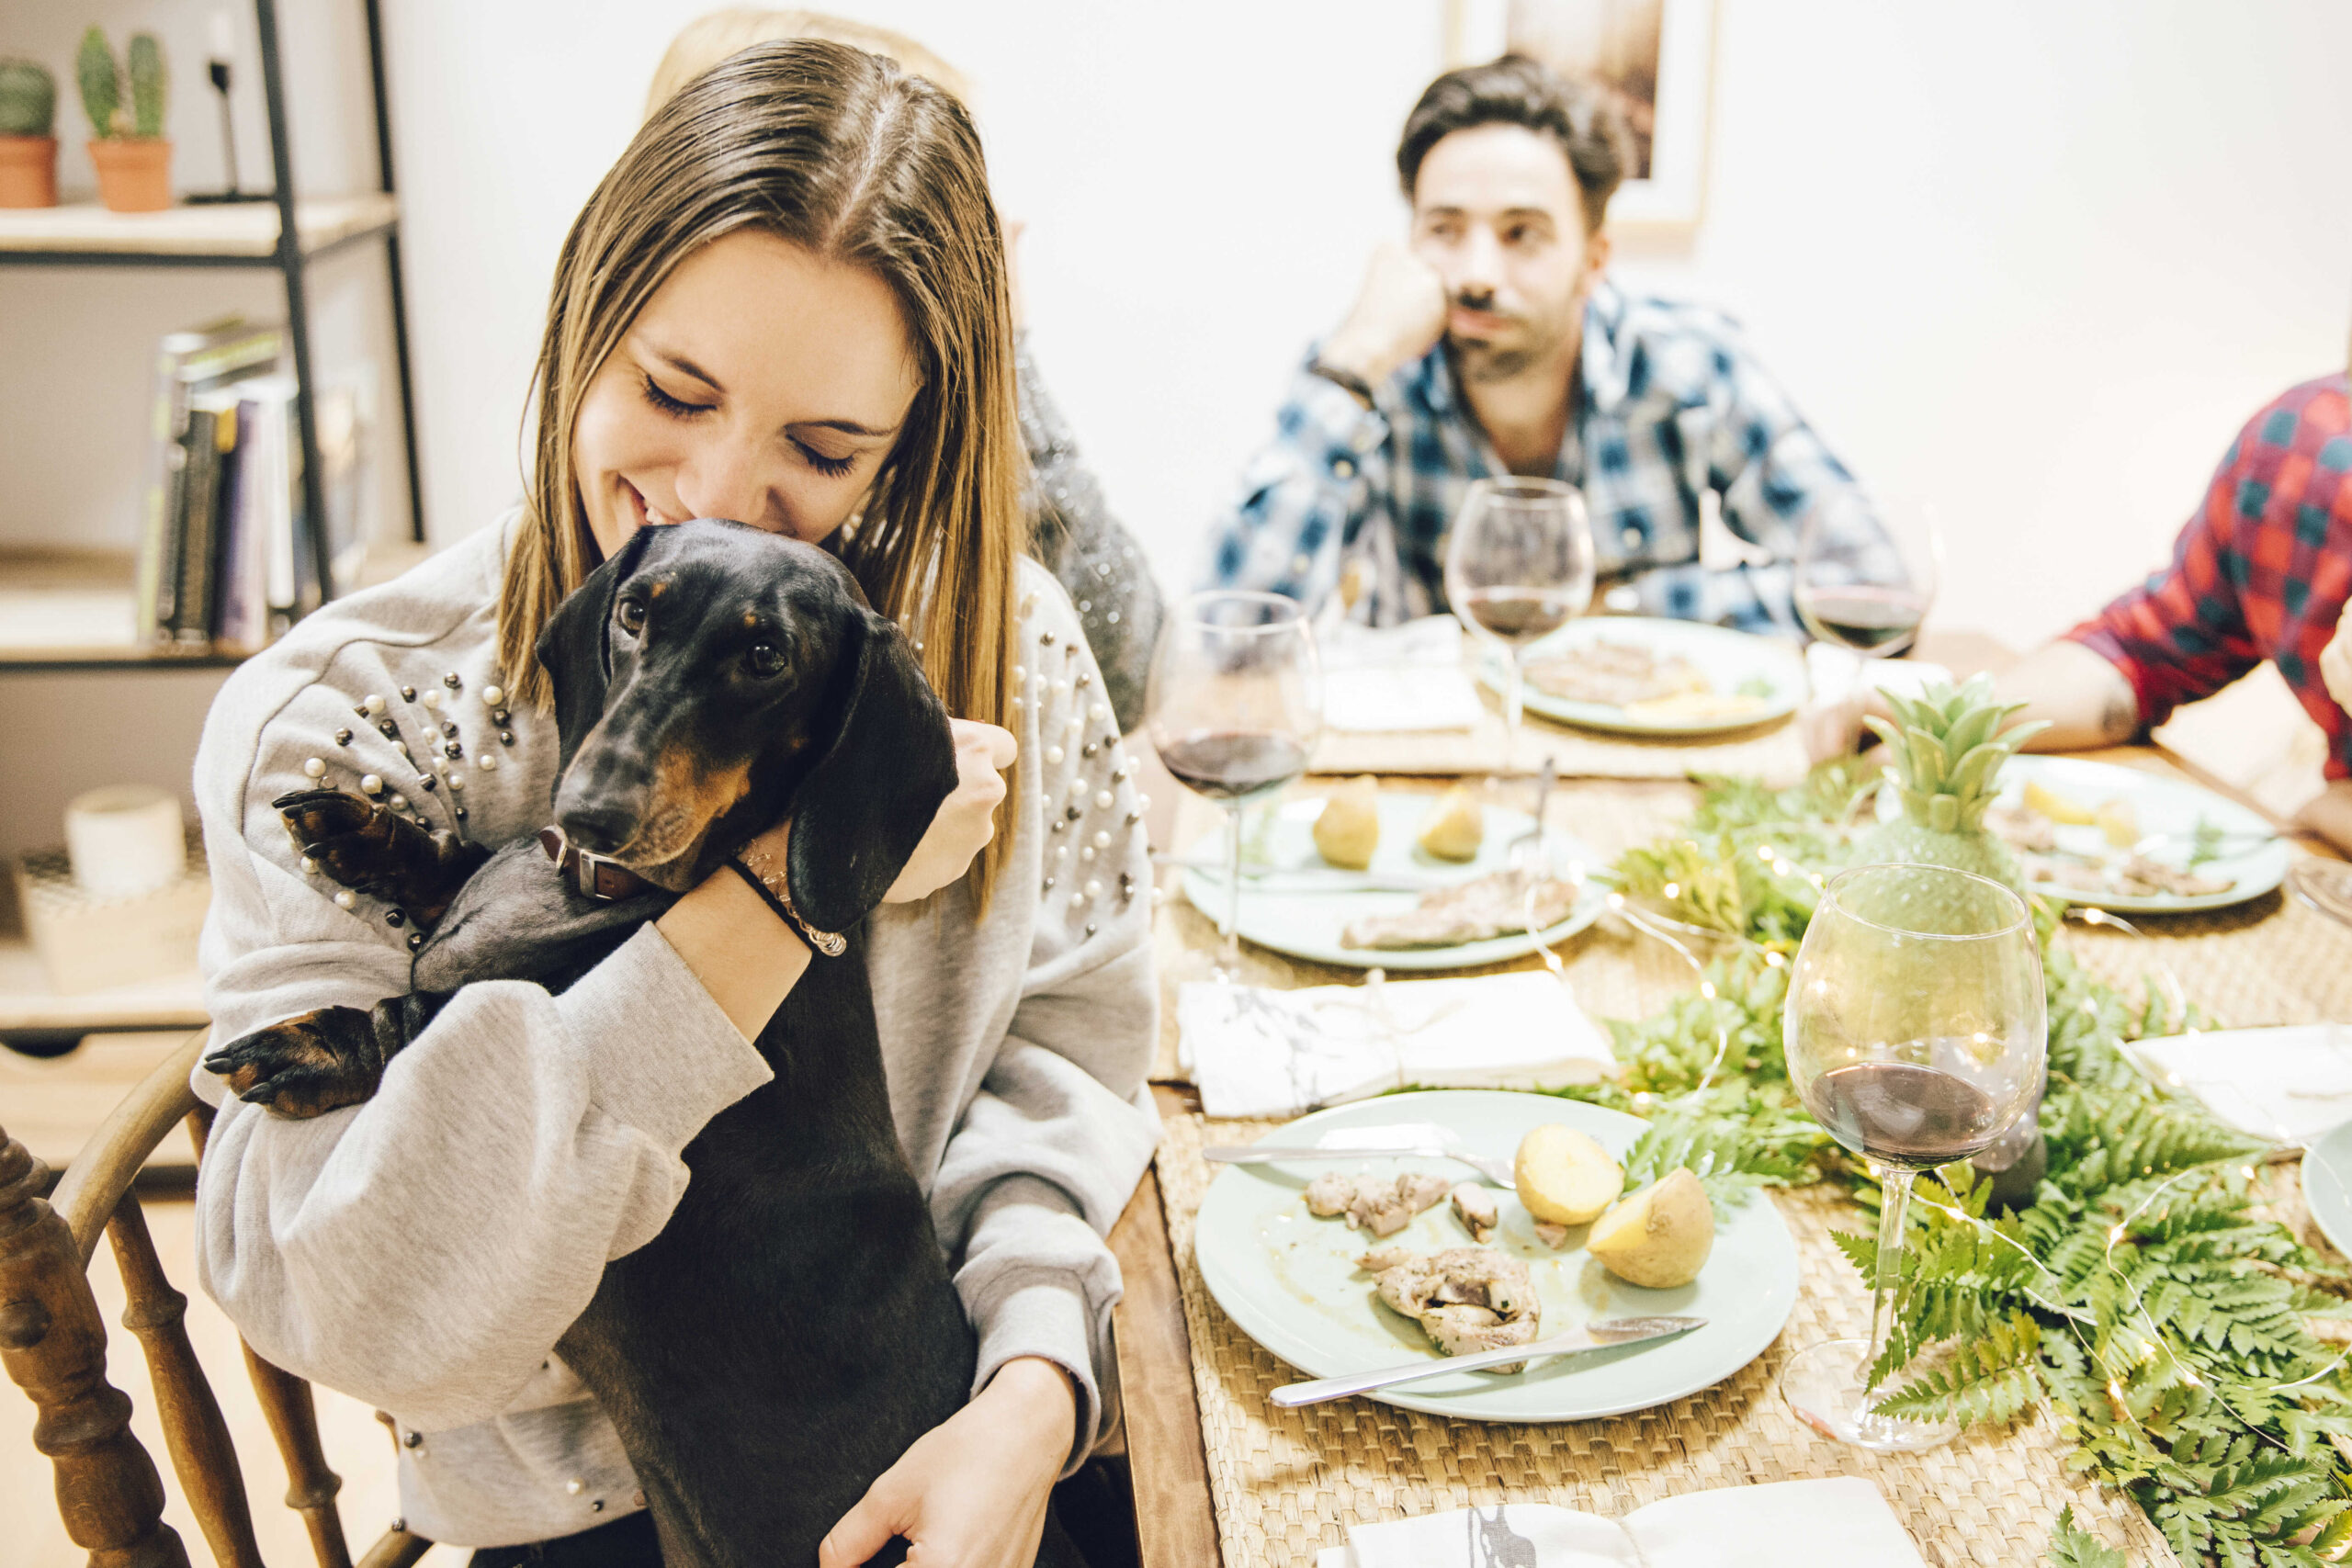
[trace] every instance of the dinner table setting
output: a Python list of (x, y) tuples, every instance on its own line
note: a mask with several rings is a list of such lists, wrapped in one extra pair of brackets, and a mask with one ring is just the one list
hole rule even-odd
[(1161, 1024), (1151, 1084), (1166, 1129), (1153, 1169), (1111, 1237), (1126, 1280), (1115, 1323), (1125, 1442), (1145, 1564), (1927, 1565), (2324, 1561), (2352, 1535), (2335, 1428), (2352, 1314), (2352, 926), (2329, 902), (2339, 863), (2247, 797), (2152, 742), (2066, 756), (2030, 754), (1986, 678), (2015, 657), (1985, 636), (1926, 627), (1941, 553), (1930, 525), (1892, 526), (1882, 559), (1855, 560), (1801, 533), (1792, 600), (1812, 642), (1634, 613), (1594, 578), (1589, 528), (1574, 491), (1544, 481), (1481, 481), (1448, 538), (1446, 615), (1375, 629), (1266, 593), (1197, 593), (1170, 616), (1136, 753), (1176, 786), (1153, 818)]

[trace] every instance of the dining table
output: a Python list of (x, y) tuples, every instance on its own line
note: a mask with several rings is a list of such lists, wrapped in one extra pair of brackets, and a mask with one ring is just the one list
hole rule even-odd
[[(1868, 1333), (1871, 1293), (1831, 1238), (1874, 1222), (1834, 1182), (1770, 1193), (1798, 1247), (1801, 1286), (1791, 1321), (1763, 1355), (1715, 1386), (1647, 1411), (1572, 1423), (1468, 1422), (1355, 1397), (1298, 1409), (1277, 1409), (1266, 1396), (1300, 1374), (1243, 1334), (1210, 1296), (1193, 1250), (1194, 1220), (1213, 1173), (1202, 1147), (1260, 1139), (1278, 1123), (1209, 1120), (1178, 1058), (1174, 975), (1218, 942), (1216, 923), (1190, 906), (1164, 869), (1154, 939), (1163, 977), (1159, 1043), (1150, 1084), (1166, 1132), (1156, 1159), (1109, 1237), (1125, 1279), (1114, 1322), (1124, 1445), (1144, 1568), (1309, 1568), (1353, 1526), (1504, 1500), (1550, 1502), (1616, 1517), (1672, 1495), (1763, 1482), (1858, 1474), (1874, 1481), (1929, 1565), (2040, 1562), (2060, 1509), (2136, 1563), (2173, 1563), (2165, 1541), (2136, 1506), (2071, 1471), (2059, 1418), (2046, 1408), (1923, 1453), (1877, 1455), (1846, 1447), (1804, 1426), (1777, 1393), (1779, 1368), (1792, 1351), (1826, 1337)], [(2279, 889), (2230, 908), (2100, 926), (2066, 922), (2056, 938), (2097, 976), (2132, 994), (2161, 982), (2233, 1026), (2352, 1020), (2352, 932)], [(1699, 788), (1669, 750), (1612, 765), (1609, 748), (1581, 736), (1579, 759), (1550, 794), (1544, 819), (1608, 858), (1671, 831), (1694, 807)], [(1556, 946), (1560, 975), (1593, 1019), (1644, 1019), (1698, 982), (1688, 959), (1618, 919), (1607, 918)], [(2197, 784), (2262, 814), (2303, 854), (2333, 852), (2190, 761), (2148, 740), (2083, 755)], [(1161, 776), (1150, 817), (1158, 848), (1185, 850), (1215, 831), (1216, 810)], [(1243, 946), (1240, 981), (1277, 988), (1357, 983), (1363, 975)], [(2003, 669), (2017, 656), (1989, 637), (1947, 633), (1928, 638), (1921, 653), (1959, 675)], [(2318, 1247), (2290, 1160), (2267, 1168), (2268, 1210)], [(1413, 773), (1381, 777), (1382, 791), (1434, 794), (1457, 781), (1415, 762)], [(1532, 804), (1532, 785), (1514, 776), (1479, 784), (1513, 809)], [(1532, 954), (1464, 975), (1537, 968), (1546, 960)], [(1292, 787), (1311, 795), (1335, 781), (1311, 775)], [(1150, 745), (1139, 736), (1130, 745), (1148, 776)]]

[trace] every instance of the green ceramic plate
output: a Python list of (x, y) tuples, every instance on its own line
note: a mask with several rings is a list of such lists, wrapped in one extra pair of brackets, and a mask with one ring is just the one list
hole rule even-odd
[[(1274, 951), (1325, 964), (1399, 971), (1447, 970), (1505, 962), (1535, 952), (1536, 942), (1523, 933), (1443, 948), (1393, 950), (1349, 948), (1340, 942), (1345, 926), (1363, 916), (1409, 910), (1422, 895), (1417, 892), (1333, 892), (1261, 891), (1245, 878), (1238, 929), (1241, 938)], [(1526, 814), (1487, 806), (1481, 852), (1466, 864), (1438, 860), (1420, 852), (1415, 839), (1437, 795), (1382, 794), (1379, 801), (1381, 837), (1368, 874), (1467, 881), (1507, 867), (1510, 842), (1533, 824)], [(1283, 874), (1328, 871), (1340, 875), (1315, 850), (1312, 828), (1326, 800), (1321, 794), (1279, 804), (1263, 829), (1253, 813), (1248, 819), (1250, 869)], [(1605, 907), (1606, 889), (1589, 881), (1568, 918), (1540, 934), (1551, 945), (1593, 923)], [(1221, 919), (1225, 906), (1224, 879), (1189, 869), (1182, 880), (1186, 897), (1213, 921)], [(1189, 845), (1184, 858), (1197, 863), (1222, 863), (1225, 830), (1221, 827)], [(1595, 873), (1606, 863), (1597, 853), (1562, 834), (1556, 852)]]
[[(1472, 1419), (1532, 1422), (1581, 1420), (1650, 1408), (1719, 1382), (1759, 1355), (1782, 1330), (1797, 1295), (1798, 1262), (1793, 1240), (1770, 1199), (1754, 1197), (1720, 1225), (1709, 1260), (1693, 1284), (1670, 1291), (1642, 1290), (1615, 1280), (1582, 1252), (1582, 1229), (1557, 1253), (1539, 1243), (1515, 1195), (1498, 1190), (1503, 1219), (1494, 1245), (1529, 1261), (1543, 1304), (1542, 1332), (1555, 1333), (1593, 1317), (1693, 1314), (1710, 1319), (1707, 1327), (1660, 1344), (1541, 1363), (1521, 1374), (1457, 1373), (1378, 1392), (1368, 1396), (1410, 1409)], [(1402, 1364), (1435, 1354), (1418, 1325), (1381, 1306), (1353, 1260), (1371, 1245), (1404, 1245), (1422, 1251), (1472, 1244), (1446, 1203), (1382, 1242), (1306, 1212), (1302, 1192), (1317, 1171), (1356, 1168), (1337, 1161), (1226, 1168), (1212, 1183), (1198, 1217), (1194, 1248), (1205, 1284), (1224, 1312), (1258, 1342), (1308, 1377), (1336, 1376)], [(1464, 1089), (1386, 1097), (1317, 1112), (1269, 1135), (1285, 1144), (1312, 1143), (1335, 1128), (1436, 1122), (1473, 1151), (1508, 1158), (1532, 1127), (1555, 1122), (1588, 1133), (1621, 1156), (1644, 1129), (1635, 1117), (1549, 1096)], [(1364, 1161), (1373, 1169), (1422, 1168), (1466, 1180), (1470, 1169), (1443, 1160)]]
[(2352, 1258), (2352, 1123), (2346, 1123), (2324, 1135), (2308, 1149), (2302, 1160), (2302, 1186), (2306, 1204), (2316, 1224), (2340, 1254)]

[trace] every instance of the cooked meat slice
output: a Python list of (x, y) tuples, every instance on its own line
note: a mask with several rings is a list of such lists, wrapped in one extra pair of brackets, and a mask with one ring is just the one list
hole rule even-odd
[(1492, 1190), (1476, 1182), (1464, 1182), (1452, 1189), (1450, 1195), (1453, 1211), (1476, 1241), (1482, 1244), (1491, 1241), (1499, 1222), (1498, 1203)]
[(1556, 1250), (1564, 1247), (1568, 1237), (1571, 1227), (1562, 1224), (1545, 1222), (1533, 1222), (1532, 1228), (1537, 1239), (1545, 1246)]
[(1706, 692), (1711, 688), (1703, 672), (1681, 656), (1661, 656), (1638, 646), (1597, 639), (1575, 651), (1534, 661), (1526, 667), (1526, 678), (1538, 691), (1566, 700), (1620, 707), (1683, 692)]
[(1527, 897), (1532, 890), (1532, 924), (1542, 931), (1566, 919), (1575, 905), (1577, 890), (1572, 883), (1527, 870), (1506, 870), (1424, 895), (1414, 908), (1397, 914), (1369, 916), (1351, 923), (1342, 932), (1342, 946), (1362, 949), (1401, 949), (1447, 947), (1526, 931), (1532, 921)]
[(1392, 1178), (1327, 1172), (1311, 1180), (1305, 1195), (1310, 1212), (1319, 1217), (1345, 1216), (1351, 1228), (1365, 1229), (1377, 1236), (1386, 1236), (1403, 1228), (1415, 1216), (1444, 1200), (1448, 1184), (1442, 1177), (1408, 1172)]
[(2234, 884), (2233, 880), (2208, 877), (2137, 854), (2129, 855), (2113, 874), (2120, 892), (2138, 896), (2198, 897), (2225, 891)]
[(1369, 1251), (1358, 1259), (1359, 1268), (1374, 1274), (1377, 1298), (1396, 1313), (1417, 1320), (1443, 1354), (1455, 1355), (1528, 1343), (1536, 1337), (1540, 1325), (1540, 1305), (1525, 1262), (1486, 1247), (1461, 1247), (1416, 1256), (1397, 1247)]
[(1996, 806), (1985, 812), (1984, 825), (2017, 850), (2030, 853), (2048, 854), (2056, 849), (2053, 823), (2041, 813), (2018, 807)]

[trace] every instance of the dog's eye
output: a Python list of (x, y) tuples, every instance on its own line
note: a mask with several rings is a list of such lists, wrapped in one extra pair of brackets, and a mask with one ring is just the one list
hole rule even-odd
[(616, 622), (623, 631), (633, 637), (641, 635), (646, 623), (646, 609), (641, 602), (635, 600), (624, 600), (618, 605), (616, 615)]
[(745, 661), (748, 671), (756, 679), (763, 680), (772, 679), (783, 671), (786, 660), (783, 651), (773, 643), (763, 641), (752, 645), (746, 654)]

